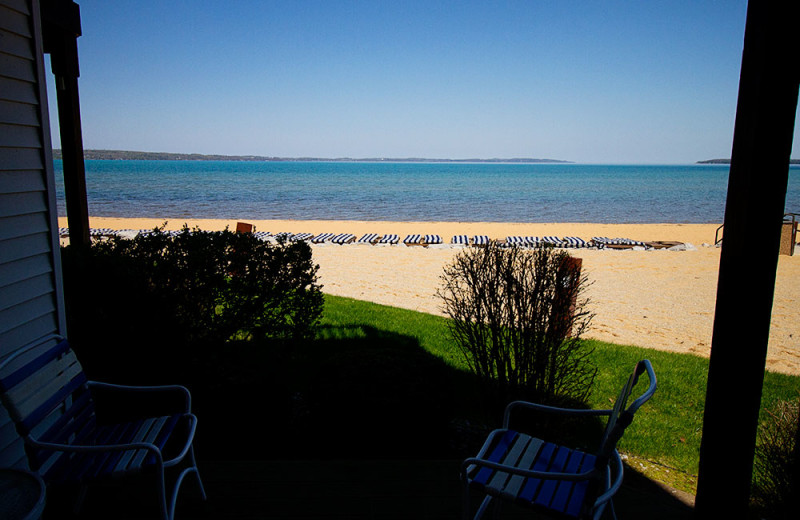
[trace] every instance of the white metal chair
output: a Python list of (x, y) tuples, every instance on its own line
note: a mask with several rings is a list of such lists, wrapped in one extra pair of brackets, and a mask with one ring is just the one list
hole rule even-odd
[[(197, 421), (191, 410), (191, 397), (188, 390), (181, 386), (132, 387), (88, 381), (67, 339), (52, 337), (16, 351), (0, 363), (0, 389), (4, 406), (8, 409), (19, 435), (24, 439), (30, 467), (49, 483), (76, 483), (83, 486), (76, 507), (83, 501), (86, 486), (97, 480), (139, 473), (154, 477), (158, 484), (161, 519), (173, 520), (178, 490), (186, 475), (195, 474), (202, 498), (206, 497), (197, 467), (192, 444)], [(173, 398), (177, 409), (151, 414), (115, 409), (113, 414), (132, 416), (121, 421), (103, 424), (98, 418), (95, 394), (97, 390), (120, 399), (123, 395), (156, 396), (162, 402)], [(170, 488), (167, 494), (166, 469), (183, 465)]]
[[(470, 490), (475, 489), (486, 495), (473, 518), (480, 519), (494, 499), (506, 500), (563, 518), (599, 518), (607, 508), (615, 518), (612, 498), (622, 484), (623, 467), (616, 445), (639, 407), (651, 398), (656, 389), (656, 378), (649, 360), (643, 360), (638, 363), (622, 390), (612, 410), (564, 409), (520, 401), (511, 402), (506, 408), (503, 429), (493, 430), (476, 457), (466, 459), (462, 464), (461, 475), (464, 486), (463, 517), (470, 518)], [(598, 450), (594, 453), (587, 453), (509, 429), (512, 411), (521, 408), (562, 415), (608, 416), (608, 421)], [(628, 399), (640, 376), (646, 371), (650, 385), (631, 405), (625, 408)]]

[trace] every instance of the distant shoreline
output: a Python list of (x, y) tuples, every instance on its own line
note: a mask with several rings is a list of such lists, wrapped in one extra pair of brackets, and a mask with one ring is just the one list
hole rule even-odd
[[(84, 153), (84, 160), (166, 160), (189, 161), (230, 161), (253, 162), (388, 162), (441, 163), (556, 163), (571, 164), (571, 161), (548, 159), (524, 158), (456, 159), (416, 158), (351, 158), (347, 157), (335, 158), (302, 157), (298, 158), (258, 156), (187, 154), (160, 152), (149, 152), (114, 150), (96, 150), (86, 149)], [(53, 149), (53, 159), (62, 159), (62, 151), (58, 149)]]
[[(695, 164), (712, 164), (731, 165), (731, 159), (712, 159), (708, 160), (699, 161)], [(790, 165), (800, 165), (800, 159), (792, 159), (789, 161)]]

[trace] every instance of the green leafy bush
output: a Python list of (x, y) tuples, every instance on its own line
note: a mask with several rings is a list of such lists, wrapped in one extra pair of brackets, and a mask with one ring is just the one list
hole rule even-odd
[(137, 343), (136, 354), (145, 353), (161, 357), (170, 349), (195, 348), (200, 344), (222, 344), (234, 339), (304, 339), (313, 337), (323, 309), (323, 299), (309, 245), (303, 242), (281, 242), (274, 244), (259, 240), (250, 233), (208, 232), (184, 228), (179, 234), (171, 235), (160, 230), (131, 239), (115, 238), (95, 243), (89, 248), (63, 247), (62, 254), (69, 334), (73, 341), (95, 345), (99, 349), (102, 341), (113, 348), (121, 344)]
[(548, 248), (525, 250), (516, 247), (506, 248), (493, 244), (485, 248), (469, 248), (458, 254), (451, 265), (447, 266), (442, 277), (443, 284), (438, 293), (444, 304), (444, 312), (451, 318), (450, 331), (472, 371), (485, 380), (495, 382), (502, 398), (510, 397), (512, 392), (523, 389), (529, 397), (545, 401), (568, 400), (586, 401), (597, 370), (589, 362), (590, 351), (579, 338), (589, 325), (592, 315), (586, 308), (587, 301), (582, 295), (588, 280), (565, 252)]
[(760, 427), (755, 454), (754, 465), (753, 501), (763, 517), (771, 519), (788, 519), (797, 517), (798, 497), (800, 490), (800, 448), (798, 444), (800, 420), (799, 414), (800, 404), (796, 401), (779, 401), (775, 407), (767, 411), (768, 418)]

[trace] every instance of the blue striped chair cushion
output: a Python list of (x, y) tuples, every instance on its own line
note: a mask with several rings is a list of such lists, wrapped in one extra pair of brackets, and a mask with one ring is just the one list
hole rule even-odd
[(475, 235), (472, 240), (473, 245), (488, 245), (489, 241), (489, 237), (486, 235)]
[(363, 235), (360, 239), (358, 239), (357, 243), (362, 244), (372, 244), (379, 240), (380, 238), (381, 237), (377, 234), (373, 233), (368, 233)]
[(384, 236), (383, 236), (378, 243), (383, 244), (397, 244), (399, 241), (399, 236), (396, 234), (388, 234)]
[[(156, 460), (152, 452), (142, 449), (134, 450), (91, 453), (76, 453), (62, 452), (52, 460), (46, 460), (51, 451), (40, 451), (38, 455), (42, 461), (43, 475), (46, 480), (53, 482), (82, 482), (99, 478), (137, 472), (155, 464)], [(151, 443), (162, 450), (182, 418), (182, 414), (145, 419), (133, 422), (99, 426), (79, 434), (71, 444), (97, 446), (134, 443)]]
[(465, 245), (469, 244), (469, 239), (467, 235), (454, 235), (451, 240), (452, 245), (453, 244), (460, 245)]
[(343, 233), (335, 236), (329, 240), (333, 243), (340, 244), (346, 244), (351, 242), (355, 240), (355, 235), (347, 233)]
[[(589, 480), (572, 481), (531, 478), (512, 474), (499, 470), (474, 465), (468, 471), (467, 476), (471, 485), (492, 496), (502, 497), (522, 504), (552, 511), (564, 516), (574, 518), (580, 514), (587, 498)], [(484, 460), (522, 469), (546, 472), (578, 474), (594, 469), (596, 456), (554, 444), (511, 430), (496, 430), (487, 441), (487, 450), (481, 452), (490, 454)]]
[(324, 233), (316, 236), (312, 239), (311, 240), (312, 243), (323, 243), (330, 240), (331, 239), (335, 236), (333, 233)]

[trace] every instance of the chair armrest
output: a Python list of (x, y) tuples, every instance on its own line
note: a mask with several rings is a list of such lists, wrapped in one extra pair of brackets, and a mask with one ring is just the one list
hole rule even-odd
[(160, 449), (152, 443), (142, 442), (136, 442), (125, 444), (91, 445), (79, 445), (42, 442), (28, 436), (25, 441), (36, 448), (45, 450), (78, 453), (122, 451), (126, 451), (142, 449), (146, 450), (154, 455), (159, 465), (163, 465), (163, 459)]
[(461, 469), (461, 477), (465, 480), (469, 466), (484, 467), (512, 474), (530, 478), (536, 478), (548, 480), (580, 481), (587, 480), (596, 476), (598, 471), (594, 468), (584, 473), (567, 473), (540, 471), (528, 469), (524, 469), (493, 462), (476, 457), (466, 459), (462, 464)]
[(132, 394), (137, 393), (148, 394), (164, 392), (177, 393), (181, 394), (184, 398), (184, 413), (191, 413), (191, 395), (189, 391), (186, 387), (179, 385), (142, 386), (121, 385), (95, 381), (88, 381), (87, 384), (92, 388), (96, 388), (104, 390), (120, 392)]
[(506, 406), (504, 415), (503, 428), (508, 428), (510, 423), (511, 413), (515, 408), (521, 408), (563, 415), (603, 416), (609, 416), (613, 411), (609, 409), (580, 409), (562, 408), (550, 406), (524, 401), (513, 401)]

